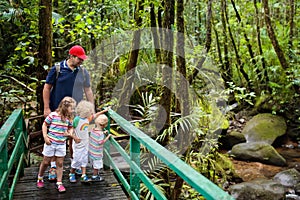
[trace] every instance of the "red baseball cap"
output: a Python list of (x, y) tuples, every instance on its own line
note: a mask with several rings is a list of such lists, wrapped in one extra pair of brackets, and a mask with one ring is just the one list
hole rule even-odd
[(71, 47), (69, 51), (69, 55), (77, 56), (79, 58), (83, 60), (87, 59), (87, 57), (84, 50), (81, 46), (77, 45), (76, 45), (72, 47)]

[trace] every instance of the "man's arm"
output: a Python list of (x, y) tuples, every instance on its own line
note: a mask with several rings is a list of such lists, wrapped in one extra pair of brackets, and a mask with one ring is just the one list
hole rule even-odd
[(50, 113), (51, 112), (49, 102), (50, 104), (50, 93), (52, 86), (52, 85), (45, 83), (43, 90), (43, 95), (44, 111), (44, 117), (48, 116)]
[(84, 90), (86, 97), (88, 101), (94, 104), (94, 97), (91, 87), (85, 87)]

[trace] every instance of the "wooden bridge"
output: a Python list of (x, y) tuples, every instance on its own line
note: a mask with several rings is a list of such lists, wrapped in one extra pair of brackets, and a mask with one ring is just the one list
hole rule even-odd
[[(164, 193), (159, 189), (143, 171), (140, 166), (140, 151), (141, 145), (154, 155), (178, 175), (187, 183), (202, 195), (205, 199), (220, 200), (234, 200), (231, 196), (184, 162), (174, 154), (163, 147), (112, 110), (109, 110), (108, 115), (110, 119), (117, 123), (119, 127), (129, 135), (129, 139), (130, 153), (126, 152), (115, 139), (111, 137), (109, 141), (105, 144), (104, 155), (104, 160), (105, 168), (102, 175), (106, 181), (93, 183), (89, 185), (85, 185), (78, 182), (73, 184), (68, 182), (68, 175), (70, 164), (70, 160), (66, 157), (64, 165), (64, 173), (63, 182), (68, 192), (60, 194), (55, 189), (54, 183), (45, 181), (45, 188), (41, 189), (36, 188), (36, 182), (38, 170), (38, 166), (30, 166), (29, 157), (29, 138), (21, 109), (16, 109), (7, 120), (0, 130), (0, 199), (103, 199), (107, 200), (114, 199), (140, 199), (141, 182), (145, 185), (154, 197), (159, 200), (166, 200)], [(113, 155), (117, 154), (125, 161), (128, 168), (128, 174), (125, 176)], [(107, 128), (110, 130), (110, 122)]]

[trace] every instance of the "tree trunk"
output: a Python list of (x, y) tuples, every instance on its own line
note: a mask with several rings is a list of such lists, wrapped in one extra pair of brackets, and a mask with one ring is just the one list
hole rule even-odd
[[(252, 49), (252, 47), (250, 43), (250, 41), (244, 29), (244, 25), (242, 21), (239, 13), (237, 9), (234, 1), (232, 0), (231, 1), (233, 7), (238, 21), (241, 25), (243, 32), (244, 37), (247, 43), (247, 46), (248, 50), (251, 60), (251, 61), (254, 67), (256, 64), (256, 62), (254, 58), (254, 53)], [(257, 69), (258, 68), (254, 68), (257, 70), (254, 72), (259, 75), (260, 73)]]
[[(229, 86), (227, 82), (232, 80), (232, 76), (233, 76), (232, 70), (230, 67), (228, 51), (228, 45), (227, 40), (228, 42), (227, 31), (227, 27), (225, 17), (225, 8), (224, 1), (222, 0), (221, 3), (221, 20), (223, 28), (223, 35), (222, 33), (224, 44), (223, 43), (224, 55), (224, 61), (222, 65), (221, 74), (221, 75), (224, 80), (226, 88)], [(220, 58), (222, 58), (222, 54), (218, 54), (220, 55)], [(220, 49), (219, 52), (221, 52), (221, 49), (220, 47), (217, 48)], [(217, 43), (219, 44), (218, 46), (220, 46), (220, 42)], [(216, 33), (217, 35), (217, 31), (215, 31)]]
[[(38, 57), (37, 76), (38, 80), (42, 80), (46, 80), (45, 79), (47, 75), (47, 71), (44, 68), (44, 66), (48, 66), (50, 68), (52, 65), (52, 0), (40, 0), (39, 21), (39, 36), (40, 34), (39, 47)], [(43, 104), (42, 92), (43, 90), (43, 82), (39, 81), (38, 84), (36, 91), (37, 97), (37, 113), (42, 114), (44, 105)]]
[[(118, 113), (119, 113), (126, 119), (128, 119), (129, 115), (127, 111), (126, 105), (126, 102), (129, 102), (130, 98), (129, 94), (131, 94), (132, 93), (128, 91), (131, 91), (133, 87), (134, 81), (135, 75), (134, 77), (135, 72), (135, 68), (137, 64), (138, 57), (140, 44), (141, 30), (139, 29), (133, 32), (133, 39), (131, 45), (131, 50), (129, 54), (128, 63), (127, 61), (126, 67), (127, 75), (126, 73), (127, 78), (124, 82), (124, 88), (120, 96), (119, 102), (120, 108), (118, 108)], [(134, 17), (137, 23), (137, 26), (140, 27), (142, 23), (142, 19), (139, 13), (139, 12), (143, 10), (143, 1), (141, 0), (137, 0), (136, 5), (136, 10), (134, 14)]]
[(263, 52), (262, 47), (260, 33), (260, 21), (258, 9), (256, 0), (254, 0), (255, 13), (256, 19), (256, 23), (257, 45), (259, 50), (259, 54), (261, 57), (262, 68), (262, 72), (263, 76), (262, 76), (260, 81), (263, 81), (263, 84), (262, 84), (264, 88), (262, 89), (265, 89), (269, 91), (271, 94), (271, 89), (268, 85), (269, 81), (268, 73), (267, 72), (265, 60), (263, 56)]
[(151, 29), (153, 37), (153, 41), (155, 50), (156, 59), (156, 63), (161, 63), (161, 59), (160, 42), (159, 36), (157, 30), (157, 26), (155, 12), (155, 7), (153, 3), (151, 3), (150, 6), (151, 6), (150, 11), (150, 17)]
[(163, 19), (162, 17), (164, 13), (164, 10), (165, 0), (162, 0), (162, 4), (161, 2), (162, 5), (158, 8), (157, 21), (159, 29), (157, 30), (159, 30), (158, 34), (160, 39), (160, 46), (161, 58), (160, 58), (161, 63), (163, 62), (162, 59), (163, 59), (162, 57), (163, 55), (162, 48), (164, 44), (163, 43), (163, 38), (164, 38), (162, 30), (163, 26)]
[[(232, 33), (228, 18), (227, 8), (226, 1), (224, 1), (224, 5), (223, 7), (225, 16), (226, 24), (227, 22), (227, 27), (229, 35), (232, 45), (233, 48), (236, 56), (237, 67), (239, 71), (240, 71), (244, 78), (246, 83), (246, 88), (250, 90), (251, 92), (251, 89), (249, 85), (250, 81), (248, 75), (244, 69), (244, 65), (241, 60), (239, 53), (237, 49), (233, 34)], [(245, 82), (241, 80), (241, 83)]]
[(212, 27), (211, 29), (212, 23), (212, 1), (214, 0), (208, 0), (207, 7), (207, 13), (206, 28), (206, 32), (205, 47), (204, 52), (203, 50), (204, 55), (197, 64), (197, 65), (193, 70), (192, 75), (193, 76), (189, 77), (189, 83), (191, 84), (193, 80), (198, 74), (202, 67), (202, 66), (206, 59), (206, 57), (210, 49), (212, 40), (211, 35)]
[[(289, 19), (290, 29), (289, 36), (289, 40), (288, 45), (289, 43), (289, 48), (290, 50), (293, 49), (294, 32), (295, 25), (294, 22), (295, 8), (295, 4), (294, 0), (289, 0), (290, 9), (289, 14)], [(292, 59), (292, 53), (289, 53), (289, 58)]]
[[(159, 112), (158, 117), (159, 119), (159, 116), (163, 116), (163, 113), (166, 113), (166, 119), (163, 130), (167, 129), (170, 126), (171, 122), (170, 114), (171, 110), (171, 105), (172, 95), (171, 91), (172, 87), (172, 83), (173, 77), (172, 78), (173, 70), (173, 49), (174, 41), (172, 27), (174, 24), (174, 7), (175, 1), (173, 0), (169, 0), (164, 2), (164, 9), (163, 28), (162, 33), (163, 31), (163, 48), (162, 53), (163, 51), (162, 63), (163, 67), (162, 68), (162, 93), (160, 101), (160, 106), (161, 104), (164, 109), (165, 110), (160, 109)], [(166, 138), (167, 140), (162, 142), (162, 145), (166, 145), (168, 142), (168, 138)]]
[(280, 62), (281, 66), (283, 69), (287, 69), (289, 68), (289, 64), (286, 59), (284, 53), (279, 44), (272, 26), (269, 9), (268, 2), (268, 0), (262, 0), (263, 4), (264, 12), (264, 17), (267, 28), (268, 35), (270, 39), (274, 49)]
[[(185, 27), (183, 11), (184, 13), (184, 4), (183, 0), (177, 0), (177, 9), (176, 17), (177, 21), (176, 26), (178, 31), (177, 34), (176, 55), (177, 69), (180, 77), (176, 76), (177, 95), (176, 95), (179, 99), (181, 111), (181, 115), (182, 117), (186, 116), (190, 114), (189, 99), (189, 89), (187, 77), (186, 73), (185, 50), (185, 32), (184, 27)], [(190, 141), (190, 136), (189, 138), (190, 131), (179, 128), (177, 133), (179, 137), (178, 138), (179, 151), (184, 154), (187, 146), (186, 142)], [(171, 199), (179, 199), (184, 181), (180, 176), (176, 175), (175, 187), (174, 188), (171, 195)]]

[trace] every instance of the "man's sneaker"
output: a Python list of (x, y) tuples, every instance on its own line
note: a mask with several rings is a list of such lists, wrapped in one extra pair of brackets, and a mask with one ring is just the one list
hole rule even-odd
[(97, 175), (98, 176), (92, 176), (92, 181), (99, 182), (104, 180), (101, 176)]
[(69, 175), (69, 180), (71, 183), (75, 183), (76, 181), (76, 179), (75, 174), (71, 173)]
[(58, 192), (62, 193), (66, 191), (65, 187), (61, 184), (57, 184), (56, 182), (56, 188), (58, 191)]
[(56, 169), (57, 168), (53, 167), (51, 169), (50, 167), (49, 173), (49, 177), (48, 175), (49, 181), (55, 181), (56, 179)]
[(90, 182), (92, 180), (90, 179), (89, 179), (87, 175), (85, 175), (81, 177), (80, 180), (82, 182)]
[(37, 181), (37, 187), (39, 188), (43, 188), (44, 186), (44, 181), (39, 179)]
[(82, 170), (80, 169), (76, 169), (75, 172), (76, 175), (82, 175)]

